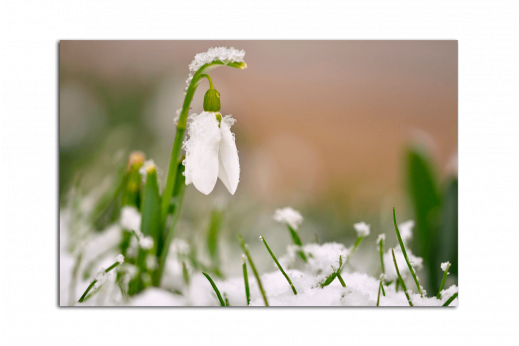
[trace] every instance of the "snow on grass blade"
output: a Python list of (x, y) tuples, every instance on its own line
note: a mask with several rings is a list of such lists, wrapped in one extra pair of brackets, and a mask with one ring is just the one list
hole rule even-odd
[(186, 266), (185, 261), (182, 261), (183, 277), (185, 283), (187, 287), (188, 286), (189, 286), (190, 279), (189, 278), (189, 274)]
[(209, 275), (204, 272), (201, 273), (207, 278), (211, 285), (217, 296), (221, 306), (226, 306), (226, 305), (217, 287), (214, 282)]
[(107, 275), (109, 272), (124, 262), (124, 257), (121, 256), (123, 255), (118, 255), (114, 264), (113, 264), (105, 270), (103, 271), (98, 272), (95, 279), (94, 279), (80, 298), (78, 302), (80, 303), (84, 302), (89, 292), (96, 284), (100, 279), (106, 280), (108, 278)]
[(444, 306), (449, 306), (452, 301), (454, 301), (454, 299), (458, 296), (458, 292), (454, 293), (443, 305)]
[[(409, 270), (415, 282), (419, 293), (422, 298), (423, 298), (423, 293), (421, 287), (419, 283), (413, 267), (412, 267), (408, 258), (407, 253), (398, 228), (396, 218), (395, 208), (393, 208), (393, 212), (394, 224), (398, 240), (403, 254), (406, 262), (409, 268)], [(395, 264), (396, 266), (396, 261)]]
[(399, 280), (401, 285), (408, 300), (410, 306), (413, 306), (409, 295), (406, 288), (405, 283), (402, 278), (400, 274), (393, 249), (392, 250), (392, 254), (395, 267), (398, 277), (397, 281), (398, 280)]
[(340, 276), (340, 272), (342, 269), (342, 256), (339, 256), (339, 265), (337, 269), (334, 269), (333, 266), (332, 267), (334, 270), (332, 274), (325, 278), (325, 280), (319, 283), (320, 287), (323, 288), (327, 286), (333, 282), (335, 278), (338, 278), (342, 286), (342, 287), (346, 287), (346, 285), (341, 275)]
[(261, 292), (264, 302), (265, 302), (265, 306), (269, 306), (267, 298), (261, 282), (260, 277), (255, 267), (249, 252), (248, 248), (240, 234), (237, 234), (237, 236), (243, 251), (247, 258), (255, 276), (257, 280), (260, 292)]
[(247, 269), (246, 260), (245, 262), (246, 257), (243, 253), (242, 258), (242, 265), (244, 281), (247, 306), (250, 305), (250, 293), (248, 276)]
[(269, 253), (273, 259), (279, 269), (288, 282), (294, 294), (297, 295), (297, 292), (295, 288), (290, 279), (286, 273), (269, 247), (265, 239), (260, 234), (260, 240), (262, 240)]
[(384, 251), (384, 246), (385, 234), (381, 234), (378, 239), (378, 247), (380, 255), (381, 265), (381, 269), (383, 274), (385, 274), (385, 269), (383, 257)]
[(444, 288), (446, 281), (447, 275), (449, 274), (448, 271), (450, 267), (450, 263), (448, 262), (447, 261), (444, 265), (442, 262), (442, 270), (445, 264), (445, 266), (444, 273), (440, 288), (437, 295), (437, 299), (440, 299), (441, 297), (441, 292)]

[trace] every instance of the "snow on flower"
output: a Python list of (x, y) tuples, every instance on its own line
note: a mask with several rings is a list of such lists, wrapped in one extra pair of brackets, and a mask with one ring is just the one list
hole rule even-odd
[(353, 226), (357, 233), (358, 237), (365, 237), (369, 235), (370, 233), (370, 225), (369, 225), (364, 222), (358, 222), (360, 223), (355, 223)]
[(235, 193), (239, 182), (240, 170), (239, 160), (234, 135), (230, 130), (235, 121), (230, 115), (223, 117), (219, 125), (215, 112), (204, 112), (198, 115), (193, 114), (189, 117), (190, 121), (188, 128), (189, 139), (184, 141), (183, 148), (186, 152), (185, 167), (185, 171), (186, 185), (192, 184), (203, 194), (207, 195), (213, 190), (218, 178), (222, 181), (231, 194)]
[(134, 207), (128, 206), (122, 207), (120, 223), (122, 228), (132, 231), (139, 232), (141, 225), (141, 215), (138, 210)]
[(404, 222), (399, 225), (398, 226), (401, 237), (404, 244), (408, 244), (408, 242), (412, 239), (412, 235), (413, 235), (412, 231), (416, 223), (412, 220), (407, 220), (409, 221)]
[(448, 260), (447, 262), (441, 263), (441, 267), (442, 271), (446, 271), (448, 267), (449, 265), (450, 267), (450, 263)]
[(233, 62), (244, 62), (245, 50), (238, 50), (233, 47), (229, 48), (223, 47), (215, 47), (211, 48), (206, 52), (196, 54), (194, 59), (189, 66), (190, 71), (195, 72), (201, 67), (206, 64), (210, 63), (214, 61), (219, 60), (226, 64)]
[(290, 207), (286, 207), (284, 208), (275, 210), (274, 219), (279, 222), (288, 224), (290, 227), (297, 231), (303, 220), (303, 218), (301, 214), (297, 211)]
[(120, 254), (115, 257), (115, 261), (119, 263), (120, 264), (122, 264), (124, 261), (124, 256), (121, 254)]

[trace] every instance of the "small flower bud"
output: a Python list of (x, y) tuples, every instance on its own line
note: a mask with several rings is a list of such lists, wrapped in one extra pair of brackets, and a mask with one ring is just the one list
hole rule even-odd
[(216, 89), (212, 88), (211, 87), (206, 93), (204, 97), (203, 109), (207, 112), (219, 112), (221, 108), (220, 99), (220, 94)]

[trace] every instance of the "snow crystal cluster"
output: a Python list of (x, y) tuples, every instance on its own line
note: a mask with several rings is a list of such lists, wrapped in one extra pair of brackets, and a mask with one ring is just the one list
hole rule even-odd
[(120, 264), (124, 263), (124, 256), (121, 254), (120, 254), (115, 257), (115, 261), (119, 263)]
[(238, 50), (232, 47), (231, 48), (221, 47), (215, 47), (211, 48), (206, 52), (196, 54), (194, 59), (189, 66), (190, 71), (195, 72), (201, 67), (206, 64), (210, 63), (214, 61), (219, 60), (226, 64), (233, 62), (244, 62), (245, 50)]
[(441, 263), (441, 268), (443, 272), (444, 270), (444, 273), (447, 269), (449, 265), (450, 267), (450, 263), (448, 260), (447, 262)]
[(303, 218), (301, 214), (297, 211), (290, 207), (286, 207), (284, 208), (275, 210), (274, 219), (279, 222), (288, 224), (290, 227), (297, 231), (303, 220)]
[(369, 225), (364, 222), (358, 222), (360, 223), (356, 223), (353, 225), (355, 230), (356, 230), (358, 237), (364, 237), (369, 236), (370, 232), (370, 225)]

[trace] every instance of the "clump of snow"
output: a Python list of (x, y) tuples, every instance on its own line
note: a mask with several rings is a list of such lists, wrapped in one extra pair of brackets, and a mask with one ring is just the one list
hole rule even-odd
[(386, 235), (384, 234), (380, 234), (377, 239), (376, 242), (377, 245), (380, 244), (380, 241), (385, 241), (386, 237)]
[(338, 264), (339, 256), (341, 256), (344, 260), (350, 253), (350, 249), (346, 248), (343, 244), (332, 242), (333, 243), (315, 244), (316, 243), (307, 244), (302, 247), (294, 245), (287, 245), (287, 254), (279, 258), (279, 261), (284, 268), (293, 268), (300, 264), (300, 258), (298, 253), (301, 249), (307, 256), (308, 261), (304, 266), (304, 271), (308, 272), (314, 275), (324, 274), (328, 274), (333, 271), (332, 266)]
[(364, 222), (358, 222), (360, 223), (355, 223), (353, 226), (357, 233), (358, 237), (365, 237), (369, 235), (370, 233), (370, 225), (369, 225)]
[(447, 262), (441, 263), (441, 267), (442, 271), (446, 271), (448, 267), (449, 265), (450, 267), (450, 263), (448, 260)]
[(131, 231), (140, 232), (141, 222), (141, 215), (138, 210), (134, 207), (130, 206), (126, 206), (122, 208), (121, 213), (120, 223), (122, 228)]
[(233, 62), (244, 62), (245, 50), (238, 50), (233, 47), (229, 48), (223, 47), (215, 47), (211, 48), (206, 52), (196, 54), (194, 59), (189, 66), (190, 72), (195, 72), (201, 67), (206, 64), (210, 63), (214, 61), (219, 60), (226, 64)]
[[(390, 248), (385, 254), (384, 252), (383, 258), (387, 279), (389, 281), (394, 281), (398, 276), (395, 267), (391, 250)], [(401, 249), (399, 247), (394, 249), (396, 261), (402, 278), (406, 278), (410, 273), (409, 268), (406, 261)], [(423, 259), (419, 257), (413, 255), (411, 251), (408, 249), (406, 249), (411, 265), (416, 269), (421, 269), (423, 265)]]
[(149, 288), (137, 295), (130, 301), (129, 305), (134, 306), (186, 306), (186, 299), (179, 295), (176, 295), (167, 291), (163, 289), (155, 288)]
[(150, 236), (146, 236), (142, 238), (141, 238), (139, 242), (140, 247), (145, 250), (149, 250), (153, 247), (154, 243), (153, 238)]
[(101, 268), (101, 270), (97, 272), (94, 278), (95, 281), (96, 279), (96, 282), (93, 287), (93, 290), (97, 290), (98, 289), (104, 284), (107, 282), (110, 276), (110, 273), (107, 273), (105, 268)]
[(120, 254), (115, 257), (115, 261), (119, 263), (120, 264), (122, 264), (124, 261), (124, 256), (121, 254)]
[(148, 254), (146, 257), (145, 262), (146, 260), (146, 267), (149, 269), (147, 270), (152, 270), (152, 271), (158, 268), (158, 261), (156, 256), (152, 254)]
[(288, 224), (290, 227), (297, 231), (299, 227), (303, 221), (303, 218), (301, 214), (297, 211), (290, 207), (286, 207), (284, 208), (275, 210), (274, 219), (279, 222)]
[(143, 180), (144, 181), (146, 181), (147, 175), (147, 173), (152, 172), (150, 171), (156, 170), (158, 176), (161, 173), (152, 159), (149, 160), (147, 160), (139, 170), (139, 174), (140, 173)]
[(399, 225), (398, 226), (401, 237), (404, 244), (408, 244), (411, 239), (412, 239), (413, 233), (412, 231), (416, 223), (412, 220), (407, 220), (409, 221), (404, 222)]
[[(448, 288), (441, 291), (440, 293), (442, 304), (444, 303), (451, 297), (456, 293), (457, 293), (459, 289), (458, 288), (456, 285), (453, 285)], [(452, 306), (452, 303), (451, 304)]]

